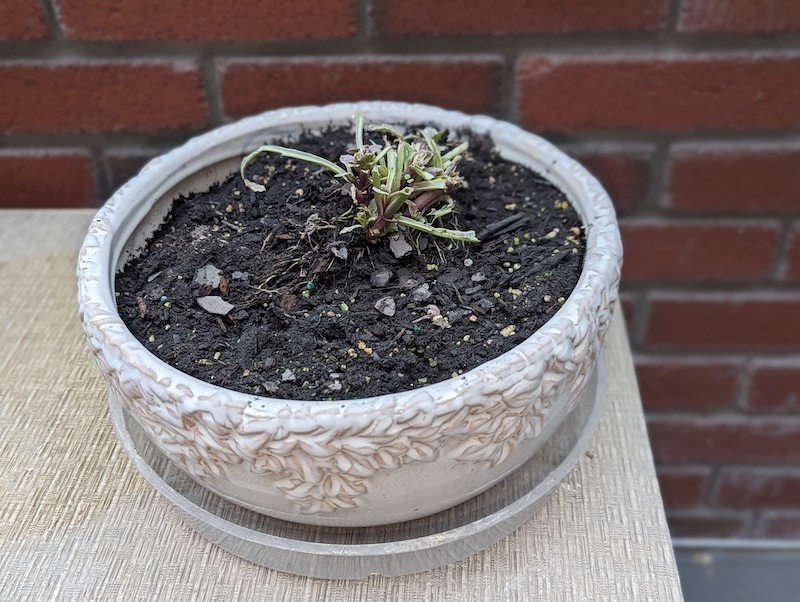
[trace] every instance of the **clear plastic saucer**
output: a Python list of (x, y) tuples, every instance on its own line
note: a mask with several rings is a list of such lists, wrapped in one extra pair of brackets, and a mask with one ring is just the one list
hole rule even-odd
[(229, 552), (257, 564), (301, 576), (347, 579), (362, 578), (374, 573), (389, 576), (399, 576), (433, 569), (478, 553), (514, 531), (535, 514), (584, 453), (599, 422), (604, 407), (607, 378), (605, 355), (601, 352), (595, 370), (577, 406), (539, 452), (508, 477), (481, 494), (450, 509), (428, 517), (392, 525), (365, 528), (317, 527), (288, 522), (261, 515), (225, 500), (197, 484), (170, 461), (151, 443), (139, 425), (110, 397), (109, 404), (111, 420), (122, 446), (142, 475), (179, 510), (183, 518), (200, 534)]

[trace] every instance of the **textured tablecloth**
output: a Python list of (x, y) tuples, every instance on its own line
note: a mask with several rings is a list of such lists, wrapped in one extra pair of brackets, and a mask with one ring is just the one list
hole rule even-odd
[(92, 213), (85, 211), (0, 211), (0, 600), (276, 600), (454, 602), (478, 600), (561, 601), (674, 601), (682, 598), (623, 323), (618, 314), (613, 321), (607, 343), (610, 372), (607, 410), (589, 451), (539, 514), (517, 531), (480, 554), (436, 570), (398, 578), (375, 576), (355, 581), (302, 578), (260, 567), (223, 551), (196, 534), (133, 468), (117, 442), (108, 418), (105, 386), (85, 346), (77, 312), (75, 273), (77, 251)]

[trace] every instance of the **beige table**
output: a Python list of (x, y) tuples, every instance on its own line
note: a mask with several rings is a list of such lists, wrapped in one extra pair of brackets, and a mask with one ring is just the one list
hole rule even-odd
[(227, 553), (197, 535), (133, 468), (117, 443), (107, 416), (105, 387), (85, 347), (77, 313), (74, 273), (77, 251), (92, 213), (85, 211), (0, 211), (0, 554), (0, 600), (233, 600), (406, 601), (411, 602), (485, 600), (673, 601), (682, 599), (623, 322), (616, 316), (607, 340), (610, 375), (608, 408), (589, 451), (539, 514), (508, 538), (463, 561), (426, 573), (394, 578), (375, 576), (355, 581), (301, 578), (260, 567)]

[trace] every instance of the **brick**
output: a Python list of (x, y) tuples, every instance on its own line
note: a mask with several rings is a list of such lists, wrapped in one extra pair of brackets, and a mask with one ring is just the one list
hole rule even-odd
[(97, 194), (91, 160), (87, 152), (78, 151), (3, 150), (0, 154), (0, 179), (3, 183), (3, 191), (0, 195), (0, 208), (68, 208), (97, 205)]
[(653, 358), (644, 359), (636, 357), (636, 374), (644, 407), (649, 410), (708, 410), (731, 405), (735, 397), (739, 367), (736, 362), (723, 362), (716, 360), (707, 360), (700, 362), (689, 362), (671, 359)]
[(40, 3), (36, 0), (4, 0), (0, 5), (0, 40), (33, 40), (47, 38), (49, 34)]
[(755, 364), (750, 375), (749, 387), (747, 393), (747, 407), (754, 410), (781, 411), (800, 411), (800, 359), (793, 364), (760, 362)]
[(800, 225), (796, 223), (790, 236), (789, 245), (785, 257), (785, 263), (782, 276), (784, 280), (796, 281), (800, 281)]
[(36, 133), (102, 131), (149, 131), (199, 128), (207, 123), (207, 112), (200, 73), (196, 64), (187, 62), (141, 62), (137, 61), (63, 64), (17, 64), (0, 66), (0, 96), (5, 100), (0, 105), (0, 132), (31, 132)]
[(613, 201), (618, 214), (624, 215), (633, 211), (643, 203), (647, 195), (650, 177), (651, 161), (651, 155), (645, 155), (618, 153), (592, 153), (579, 151), (573, 154), (601, 183)]
[(733, 537), (743, 535), (748, 527), (749, 515), (745, 513), (724, 513), (717, 511), (713, 512), (701, 510), (679, 510), (667, 512), (667, 520), (672, 537)]
[(785, 350), (800, 349), (800, 329), (796, 328), (800, 307), (800, 296), (776, 293), (769, 295), (740, 294), (720, 295), (698, 295), (691, 297), (679, 295), (657, 295), (651, 298), (651, 308), (645, 341), (648, 346), (673, 349), (678, 348), (739, 350), (761, 349), (766, 350)]
[(700, 506), (702, 504), (709, 480), (711, 471), (710, 467), (672, 467), (658, 466), (657, 471), (658, 479), (665, 508), (684, 508)]
[(677, 416), (649, 415), (647, 420), (651, 443), (656, 461), (664, 463), (769, 463), (777, 465), (797, 463), (800, 459), (800, 417), (769, 417), (718, 415), (707, 416), (689, 415)]
[(234, 2), (220, 2), (213, 0), (173, 0), (167, 3), (156, 0), (118, 0), (111, 2), (96, 0), (58, 0), (58, 10), (67, 38), (91, 40), (272, 40), (299, 38), (323, 39), (350, 36), (355, 33), (355, 15), (354, 0), (328, 0), (321, 2), (314, 0), (238, 0)]
[(761, 537), (787, 539), (800, 539), (800, 512), (772, 511), (766, 511), (762, 513), (755, 530), (756, 534)]
[(800, 56), (774, 53), (770, 55), (655, 55), (648, 57), (620, 58), (613, 56), (598, 58), (576, 58), (524, 56), (518, 61), (517, 77), (519, 118), (523, 127), (534, 130), (553, 131), (620, 129), (638, 129), (668, 131), (703, 129), (777, 129), (795, 126), (800, 120), (800, 87), (787, 84), (800, 78)]
[(720, 147), (697, 148), (678, 146), (673, 150), (670, 177), (670, 206), (677, 210), (689, 212), (708, 212), (731, 211), (735, 212), (800, 211), (800, 187), (797, 182), (800, 171), (800, 147), (737, 150)]
[(723, 469), (718, 478), (718, 484), (713, 500), (716, 505), (731, 508), (789, 508), (800, 507), (800, 471), (788, 469), (772, 469), (747, 468), (743, 469)]
[(787, 32), (800, 31), (800, 4), (795, 0), (761, 0), (757, 2), (750, 0), (682, 0), (679, 18), (678, 30), (688, 32), (719, 32), (738, 33)]
[(105, 152), (105, 160), (110, 183), (113, 189), (117, 189), (137, 174), (142, 167), (151, 159), (160, 154), (163, 154), (167, 150), (149, 149), (116, 149)]
[[(476, 113), (491, 113), (497, 101), (501, 62), (497, 59), (374, 59), (255, 60), (221, 62), (221, 86), (224, 110), (229, 117), (236, 118), (266, 110), (289, 106), (361, 100), (397, 100), (426, 103)], [(425, 85), (421, 82), (436, 82), (436, 85)]]
[(517, 33), (600, 31), (634, 31), (659, 29), (663, 27), (667, 4), (665, 0), (624, 0), (587, 3), (580, 0), (542, 0), (532, 3), (527, 0), (506, 0), (502, 2), (487, 0), (473, 0), (469, 2), (458, 0), (398, 0), (393, 2), (378, 2), (374, 3), (377, 32), (381, 35), (403, 36), (412, 35), (467, 35), (484, 34), (495, 35)]
[(779, 231), (778, 224), (769, 222), (738, 222), (692, 223), (660, 221), (630, 221), (621, 223), (621, 231), (625, 253), (625, 260), (622, 273), (624, 281), (659, 280), (688, 281), (735, 281), (764, 279), (771, 274)]

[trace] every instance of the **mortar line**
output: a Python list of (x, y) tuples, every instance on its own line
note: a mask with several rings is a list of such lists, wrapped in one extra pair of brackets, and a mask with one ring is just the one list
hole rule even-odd
[(39, 0), (39, 4), (42, 9), (43, 16), (47, 27), (53, 37), (53, 41), (62, 41), (66, 39), (58, 14), (59, 12), (56, 4), (56, 0)]
[[(739, 360), (743, 351), (742, 347), (730, 349), (716, 346), (703, 347), (683, 346), (651, 346), (643, 345), (632, 350), (635, 356), (646, 356), (649, 360), (664, 359), (679, 359), (687, 355), (695, 358), (712, 357), (716, 360)], [(792, 364), (796, 362), (797, 347), (782, 350), (774, 348), (762, 349), (755, 349), (751, 351), (754, 360), (781, 362), (785, 360)], [(788, 416), (798, 416), (796, 410), (794, 413), (788, 412), (780, 414)]]
[(771, 273), (772, 279), (777, 283), (784, 283), (783, 278), (788, 269), (788, 264), (787, 259), (791, 245), (792, 237), (796, 222), (788, 217), (782, 220), (782, 230), (778, 238), (775, 251), (773, 269)]
[(517, 66), (519, 57), (519, 53), (515, 48), (506, 52), (503, 56), (503, 63), (500, 74), (498, 106), (496, 107), (498, 118), (518, 123), (519, 119), (518, 109), (517, 74)]
[[(552, 135), (545, 132), (536, 132), (554, 144), (572, 153), (587, 151), (602, 152), (628, 152), (635, 153), (648, 152), (669, 137), (673, 138), (672, 147), (682, 144), (700, 144), (709, 146), (735, 149), (743, 147), (768, 150), (784, 148), (794, 150), (800, 142), (800, 132), (770, 131), (731, 132), (709, 131), (700, 133), (694, 132), (661, 133), (655, 132), (643, 132), (636, 137), (623, 132), (610, 130), (604, 134), (595, 133), (588, 135), (577, 131), (568, 137), (563, 134)], [(116, 132), (112, 141), (106, 133), (82, 132), (65, 133), (61, 132), (44, 133), (20, 132), (0, 133), (0, 138), (6, 146), (66, 146), (78, 144), (91, 144), (102, 142), (109, 147), (156, 142), (161, 143), (179, 142), (198, 130), (183, 129), (146, 132)], [(690, 215), (721, 217), (727, 215), (740, 218), (745, 216), (785, 218), (800, 213), (800, 209), (792, 211), (708, 212), (686, 213)]]
[(761, 128), (740, 129), (704, 129), (668, 131), (653, 129), (621, 130), (619, 129), (595, 130), (553, 131), (540, 130), (539, 134), (556, 144), (600, 144), (610, 142), (621, 144), (626, 143), (655, 144), (661, 142), (669, 142), (671, 146), (681, 144), (700, 143), (708, 145), (733, 146), (742, 146), (749, 142), (755, 142), (764, 145), (784, 146), (788, 148), (795, 147), (800, 141), (800, 126), (769, 130)]
[(678, 32), (678, 24), (680, 16), (681, 0), (670, 0), (667, 5), (667, 12), (665, 22), (665, 29), (669, 32)]
[(737, 373), (734, 390), (734, 404), (741, 412), (749, 414), (753, 411), (747, 407), (747, 401), (748, 393), (752, 376), (752, 370), (753, 358), (751, 353), (747, 357), (742, 368)]
[(764, 537), (763, 533), (762, 524), (763, 518), (768, 510), (772, 510), (779, 509), (779, 507), (772, 507), (770, 508), (754, 508), (753, 511), (754, 515), (752, 524), (748, 530), (748, 537)]
[(211, 126), (214, 127), (221, 125), (225, 122), (225, 115), (222, 106), (223, 105), (221, 88), (217, 72), (217, 67), (216, 62), (213, 56), (204, 56), (201, 60), (201, 72), (203, 81), (205, 98), (208, 109)]
[(800, 286), (796, 283), (773, 283), (761, 277), (746, 281), (734, 279), (730, 280), (708, 281), (702, 279), (673, 281), (661, 280), (649, 280), (623, 281), (623, 292), (629, 293), (642, 292), (661, 294), (671, 297), (680, 297), (688, 295), (694, 295), (700, 297), (707, 296), (716, 300), (726, 296), (737, 296), (768, 300), (775, 298), (789, 298), (800, 302)]
[(657, 141), (651, 160), (651, 170), (649, 183), (644, 201), (637, 209), (646, 213), (650, 210), (657, 210), (662, 208), (669, 185), (669, 174), (668, 165), (670, 157), (670, 150), (672, 147), (672, 139)]
[(546, 33), (464, 36), (414, 36), (386, 38), (372, 35), (372, 20), (364, 0), (358, 0), (363, 12), (357, 15), (356, 24), (366, 32), (357, 31), (356, 36), (318, 40), (291, 39), (277, 40), (189, 41), (149, 40), (93, 41), (68, 39), (64, 35), (57, 17), (57, 8), (44, 0), (46, 18), (59, 35), (57, 39), (10, 43), (4, 45), (5, 58), (50, 58), (55, 41), (63, 55), (66, 51), (77, 58), (149, 58), (162, 57), (170, 59), (195, 57), (206, 50), (216, 56), (228, 58), (255, 56), (309, 56), (362, 55), (366, 49), (379, 54), (400, 55), (439, 54), (472, 55), (478, 47), (484, 53), (502, 54), (509, 51), (589, 59), (598, 54), (625, 58), (636, 52), (645, 57), (670, 55), (740, 55), (780, 53), (797, 56), (800, 43), (800, 34), (701, 34), (666, 32)]
[[(704, 226), (770, 228), (781, 231), (785, 226), (785, 215), (778, 216), (746, 213), (742, 214), (728, 214), (716, 213), (712, 214), (675, 212), (677, 213), (661, 213), (654, 215), (626, 215), (619, 218), (620, 223), (629, 226), (649, 226), (654, 225), (658, 226), (663, 224), (687, 226)], [(769, 273), (761, 278), (765, 279), (772, 279), (771, 269)], [(779, 280), (773, 279), (776, 284), (781, 284)], [(658, 218), (655, 222), (653, 218)]]
[[(658, 363), (666, 359), (671, 360), (677, 364), (688, 366), (704, 366), (708, 361), (709, 356), (706, 353), (688, 354), (683, 350), (669, 355), (652, 355), (647, 351), (640, 351), (633, 354), (634, 360), (639, 363), (643, 364)], [(739, 351), (739, 355), (732, 355), (725, 358), (723, 363), (729, 363), (740, 369), (749, 361), (751, 357), (749, 353)]]
[[(748, 424), (755, 421), (778, 422), (800, 427), (800, 414), (779, 413), (757, 414), (743, 413), (732, 407), (720, 407), (718, 411), (710, 412), (705, 409), (692, 411), (685, 408), (665, 409), (656, 410), (649, 408), (645, 409), (645, 416), (653, 418), (683, 421), (701, 419), (713, 422), (721, 420), (734, 419), (742, 423)], [(764, 464), (762, 460), (749, 460), (745, 462), (735, 462), (735, 468), (749, 466), (778, 471), (787, 469), (800, 470), (792, 463), (786, 463), (779, 459), (780, 463)], [(729, 462), (718, 462), (722, 467), (729, 467)], [(691, 463), (681, 461), (680, 464)]]
[(651, 303), (646, 290), (636, 292), (637, 303), (636, 301), (636, 309), (632, 323), (630, 337), (632, 352), (637, 352), (645, 347), (646, 330), (649, 323), (651, 308), (650, 310)]
[(356, 31), (355, 38), (363, 43), (368, 42), (373, 37), (375, 32), (374, 13), (374, 6), (367, 0), (355, 0), (355, 23)]
[(712, 510), (718, 507), (713, 504), (713, 500), (719, 490), (719, 482), (721, 478), (722, 466), (717, 461), (710, 464), (711, 469), (704, 493), (703, 494), (703, 503), (707, 508)]
[(110, 169), (108, 163), (104, 150), (95, 146), (88, 148), (90, 154), (90, 158), (97, 184), (98, 193), (100, 202), (104, 202), (111, 195), (113, 187), (111, 181)]

